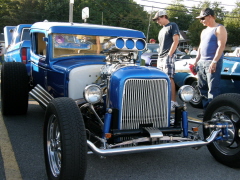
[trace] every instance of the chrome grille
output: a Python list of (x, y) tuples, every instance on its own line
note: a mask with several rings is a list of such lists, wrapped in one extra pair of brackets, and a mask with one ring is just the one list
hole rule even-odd
[(168, 85), (167, 80), (163, 79), (130, 79), (125, 82), (123, 95), (122, 106), (121, 120), (120, 129), (138, 129), (140, 124), (153, 124), (153, 127), (167, 127), (168, 125)]

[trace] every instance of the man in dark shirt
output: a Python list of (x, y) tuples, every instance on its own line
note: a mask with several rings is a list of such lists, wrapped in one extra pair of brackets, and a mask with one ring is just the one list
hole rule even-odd
[(166, 73), (169, 77), (171, 81), (171, 86), (172, 90), (171, 97), (172, 98), (171, 105), (171, 111), (174, 111), (176, 106), (178, 106), (178, 103), (176, 102), (175, 85), (173, 78), (175, 71), (176, 50), (179, 42), (179, 29), (177, 24), (169, 21), (167, 14), (165, 10), (159, 10), (155, 15), (153, 19), (157, 23), (161, 26), (163, 26), (163, 27), (160, 31), (158, 36), (159, 44), (159, 52), (158, 56), (157, 67)]

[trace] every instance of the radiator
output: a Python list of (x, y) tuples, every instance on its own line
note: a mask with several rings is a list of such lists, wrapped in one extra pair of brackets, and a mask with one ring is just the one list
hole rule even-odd
[(138, 129), (140, 124), (151, 124), (155, 127), (168, 127), (169, 100), (168, 98), (169, 96), (168, 83), (166, 79), (130, 79), (125, 82), (124, 87), (122, 105), (121, 118), (120, 129), (124, 130), (125, 129)]

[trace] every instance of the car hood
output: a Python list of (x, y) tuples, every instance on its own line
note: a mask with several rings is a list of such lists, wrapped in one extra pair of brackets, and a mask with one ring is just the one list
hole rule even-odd
[(107, 64), (103, 61), (105, 60), (105, 56), (84, 56), (80, 58), (72, 58), (61, 60), (58, 61), (53, 63), (52, 68), (56, 70), (56, 71), (67, 72), (68, 72), (77, 67), (82, 66), (90, 65), (103, 64), (101, 65)]

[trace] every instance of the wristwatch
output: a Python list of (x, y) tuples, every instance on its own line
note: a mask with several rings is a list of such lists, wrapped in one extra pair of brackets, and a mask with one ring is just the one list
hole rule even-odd
[(212, 62), (215, 64), (218, 62), (214, 60)]

